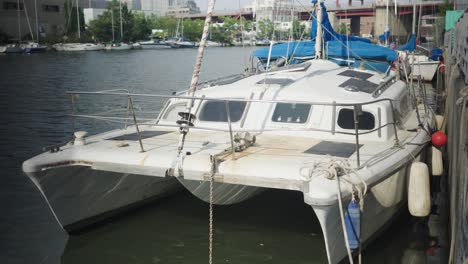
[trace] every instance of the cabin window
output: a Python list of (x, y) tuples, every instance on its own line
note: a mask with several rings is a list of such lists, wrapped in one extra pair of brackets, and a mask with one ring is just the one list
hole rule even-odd
[(44, 5), (42, 6), (43, 10), (43, 11), (48, 12), (60, 12), (60, 7), (57, 5)]
[(168, 108), (163, 117), (163, 119), (173, 121), (175, 121), (179, 119), (179, 117), (178, 113), (181, 112), (185, 112), (186, 108), (186, 104), (184, 103), (180, 103), (178, 104), (174, 104), (168, 107)]
[[(228, 122), (227, 116), (226, 107), (226, 102), (216, 101), (211, 101), (205, 103), (201, 111), (199, 118), (200, 121), (221, 122)], [(246, 106), (246, 102), (230, 101), (228, 103), (230, 115), (231, 122), (238, 122), (241, 118), (244, 112)]]
[(301, 104), (281, 103), (277, 103), (272, 118), (272, 122), (289, 123), (296, 123), (301, 124), (307, 122), (312, 106), (309, 104)]
[[(3, 2), (3, 9), (8, 10), (18, 10), (18, 3), (16, 2)], [(24, 7), (23, 3), (20, 3), (19, 5), (19, 9), (22, 10), (24, 9)]]
[[(339, 111), (338, 118), (338, 126), (344, 129), (355, 129), (354, 120), (354, 110), (352, 109), (342, 109)], [(359, 121), (358, 128), (360, 130), (370, 130), (374, 129), (375, 125), (375, 119), (374, 115), (369, 112), (364, 111), (360, 111), (358, 114), (358, 123)]]

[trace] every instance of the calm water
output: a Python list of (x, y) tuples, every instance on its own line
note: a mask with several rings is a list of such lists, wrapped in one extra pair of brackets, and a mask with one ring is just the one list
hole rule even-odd
[[(3, 180), (0, 189), (2, 212), (0, 219), (0, 263), (80, 263), (208, 263), (208, 206), (185, 192), (110, 220), (69, 237), (60, 229), (45, 202), (28, 178), (21, 174), (21, 162), (40, 152), (43, 146), (63, 143), (70, 139), (71, 132), (70, 111), (70, 99), (64, 93), (68, 90), (89, 90), (127, 89), (133, 92), (167, 94), (188, 88), (197, 50), (139, 50), (126, 52), (53, 53), (11, 56), (0, 56), (0, 156)], [(215, 207), (215, 263), (325, 263), (326, 257), (320, 228), (310, 207), (304, 204), (301, 193), (272, 190), (241, 204), (231, 206)], [(427, 234), (424, 225), (404, 214), (364, 252), (364, 263), (404, 263), (408, 255), (421, 250), (427, 245)], [(239, 48), (212, 48), (207, 51), (200, 79), (207, 80), (241, 72), (250, 52)], [(99, 108), (104, 110), (114, 107), (125, 107), (125, 101), (114, 99), (92, 99), (88, 101), (80, 98), (78, 109), (85, 112)], [(143, 111), (157, 111), (163, 102), (156, 100), (148, 102), (136, 102), (136, 107)], [(91, 122), (78, 124), (88, 130), (97, 131), (111, 128), (112, 124)]]

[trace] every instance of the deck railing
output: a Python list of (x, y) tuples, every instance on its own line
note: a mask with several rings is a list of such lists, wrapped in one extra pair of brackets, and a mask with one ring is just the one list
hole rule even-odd
[[(158, 118), (147, 119), (137, 118), (134, 106), (133, 100), (138, 97), (187, 100), (200, 101), (197, 109), (194, 110), (197, 115), (200, 106), (203, 101), (213, 101), (224, 102), (226, 110), (227, 129), (220, 128), (195, 126), (188, 127), (188, 129), (195, 129), (217, 131), (228, 132), (230, 136), (232, 154), (235, 155), (235, 150), (233, 138), (233, 133), (238, 132), (245, 132), (256, 133), (272, 131), (309, 131), (322, 132), (355, 136), (355, 142), (357, 162), (357, 167), (361, 167), (360, 146), (360, 136), (372, 133), (377, 131), (380, 137), (383, 127), (392, 126), (395, 137), (395, 147), (400, 145), (397, 128), (394, 103), (393, 99), (383, 98), (361, 103), (342, 103), (332, 102), (330, 103), (295, 100), (267, 100), (226, 98), (202, 97), (179, 95), (170, 95), (148, 94), (131, 93), (126, 90), (108, 90), (104, 91), (93, 92), (83, 91), (71, 91), (67, 92), (71, 97), (72, 106), (73, 130), (75, 130), (75, 118), (88, 118), (123, 122), (127, 128), (127, 122), (131, 121), (135, 127), (141, 151), (144, 152), (144, 146), (141, 138), (141, 134), (138, 121), (151, 122), (152, 126), (183, 128), (185, 126), (176, 124), (172, 125), (159, 123), (162, 115), (166, 111), (170, 101), (168, 100), (160, 113)], [(246, 106), (247, 112), (251, 103), (260, 103), (275, 104), (279, 103), (300, 104), (306, 104), (314, 106), (332, 106), (332, 112), (331, 129), (307, 128), (274, 128), (250, 129), (233, 129), (230, 114), (229, 102), (245, 102), (249, 105)], [(76, 113), (75, 108), (76, 103), (74, 98), (79, 95), (114, 96), (127, 97), (127, 114), (126, 118), (97, 115), (84, 115)], [(359, 112), (361, 112), (363, 106), (380, 103), (381, 102), (387, 102), (390, 107), (391, 121), (384, 124), (381, 121), (381, 112), (379, 107), (377, 117), (378, 125), (374, 129), (363, 131), (359, 131)], [(353, 109), (354, 132), (336, 130), (336, 115), (337, 107), (348, 107)]]

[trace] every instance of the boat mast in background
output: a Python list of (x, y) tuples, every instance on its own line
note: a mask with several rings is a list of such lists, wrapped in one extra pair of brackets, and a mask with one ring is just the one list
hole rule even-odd
[(21, 42), (21, 29), (20, 12), (20, 0), (17, 0), (17, 10), (18, 26), (18, 44), (22, 43)]
[(122, 13), (122, 5), (121, 0), (119, 0), (119, 4), (120, 20), (120, 42), (123, 42), (123, 28)]
[(116, 42), (115, 41), (114, 26), (114, 20), (113, 9), (111, 9), (111, 19), (112, 35), (112, 43)]
[(35, 12), (35, 18), (36, 22), (35, 20), (36, 32), (36, 41), (39, 45), (39, 30), (38, 17), (37, 4), (37, 0), (34, 0)]
[(320, 0), (316, 2), (315, 11), (316, 9), (317, 30), (317, 34), (315, 42), (315, 46), (316, 56), (315, 54), (316, 59), (321, 59), (322, 57), (322, 11), (321, 4), (323, 0)]
[(79, 5), (78, 0), (76, 0), (76, 9), (77, 17), (77, 21), (78, 29), (77, 27), (78, 36), (79, 40), (81, 38), (80, 31), (80, 20), (79, 9)]

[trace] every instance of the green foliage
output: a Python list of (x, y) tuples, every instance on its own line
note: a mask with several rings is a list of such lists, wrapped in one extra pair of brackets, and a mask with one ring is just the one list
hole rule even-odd
[(447, 0), (445, 0), (445, 2), (440, 4), (438, 8), (438, 15), (444, 17), (445, 17), (446, 13), (446, 11), (455, 9), (454, 8), (453, 3), (451, 3)]
[[(78, 30), (77, 12), (76, 7), (73, 7), (73, 3), (72, 0), (65, 0), (64, 7), (65, 13), (64, 11), (65, 19), (65, 32), (67, 36), (77, 35)], [(78, 11), (80, 23), (80, 32), (84, 32), (85, 31), (85, 27), (84, 16), (82, 9), (79, 9)]]
[(187, 38), (192, 41), (199, 41), (201, 37), (203, 30), (204, 24), (204, 20), (197, 19), (195, 20), (190, 20), (188, 19), (183, 21), (183, 36)]
[(302, 37), (306, 37), (309, 35), (308, 32), (304, 32), (305, 30), (305, 25), (301, 24), (299, 20), (298, 19), (294, 19), (293, 24), (293, 38), (295, 39), (299, 39)]
[(274, 30), (274, 26), (273, 22), (267, 19), (268, 20), (262, 20), (258, 22), (257, 29), (257, 38), (262, 39), (272, 39)]
[(347, 25), (345, 23), (341, 23), (339, 26), (338, 33), (341, 34), (346, 34), (350, 31), (347, 30)]
[[(91, 21), (88, 26), (88, 30), (95, 39), (99, 41), (106, 41), (104, 42), (112, 41), (112, 20), (114, 21), (113, 25), (115, 40), (118, 41), (125, 41), (127, 42), (136, 36), (146, 33), (147, 29), (143, 26), (146, 23), (145, 19), (141, 20), (141, 17), (138, 17), (130, 12), (127, 7), (127, 4), (122, 4), (122, 19), (123, 37), (122, 39), (120, 28), (120, 14), (119, 1), (115, 0), (111, 0), (108, 4), (107, 10), (96, 19)], [(138, 32), (134, 32), (136, 26), (142, 26), (144, 28), (139, 28)], [(140, 24), (135, 25), (135, 21)], [(151, 32), (151, 29), (148, 30)]]

